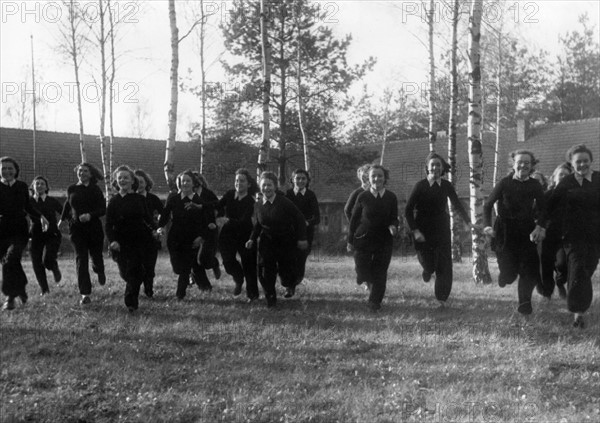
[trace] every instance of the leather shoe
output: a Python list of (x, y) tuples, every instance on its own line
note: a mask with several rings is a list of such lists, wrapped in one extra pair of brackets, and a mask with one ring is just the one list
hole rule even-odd
[(3, 309), (8, 311), (13, 310), (15, 309), (15, 305), (14, 298), (9, 297), (6, 301), (3, 306)]
[(98, 282), (100, 286), (104, 286), (106, 283), (106, 276), (104, 272), (98, 274)]
[(295, 287), (288, 287), (286, 290), (285, 295), (284, 293), (284, 298), (292, 298), (295, 294)]
[(91, 298), (87, 295), (83, 295), (81, 301), (80, 299), (80, 304), (82, 305), (86, 305), (91, 303)]
[(233, 293), (234, 298), (235, 297), (239, 296), (242, 292), (242, 283), (237, 282), (236, 281), (235, 286)]
[(55, 282), (55, 283), (59, 284), (62, 279), (62, 274), (58, 266), (56, 268), (52, 270)]

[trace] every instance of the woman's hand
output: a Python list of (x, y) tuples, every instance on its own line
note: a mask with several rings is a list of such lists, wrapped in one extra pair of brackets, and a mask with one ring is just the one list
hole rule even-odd
[(195, 209), (201, 210), (203, 206), (201, 205), (203, 204), (198, 204), (191, 201), (187, 203), (186, 203), (184, 207), (186, 210)]
[(192, 246), (194, 249), (199, 248), (202, 244), (203, 240), (202, 237), (198, 237), (196, 238), (195, 238), (192, 244)]
[(348, 243), (347, 242), (346, 250), (349, 252), (353, 252), (354, 250), (354, 248), (352, 244)]
[(85, 213), (79, 216), (79, 221), (83, 223), (86, 223), (90, 221), (91, 219), (91, 215), (89, 213)]
[(111, 250), (119, 252), (120, 250), (120, 244), (116, 241), (114, 241), (110, 243), (109, 247)]
[(416, 242), (425, 242), (425, 237), (421, 232), (419, 229), (417, 229), (413, 231), (413, 235), (415, 239)]
[(45, 216), (42, 215), (40, 219), (41, 224), (42, 232), (47, 232), (49, 228), (49, 223)]
[(487, 226), (483, 229), (483, 233), (488, 236), (491, 237), (495, 237), (495, 232), (491, 226)]
[(530, 237), (530, 241), (536, 243), (542, 242), (545, 238), (545, 234), (546, 232), (545, 228), (542, 227), (538, 225), (536, 225), (535, 229), (531, 232)]
[(208, 225), (208, 229), (213, 230), (217, 228), (217, 225), (214, 223), (209, 223)]
[(253, 248), (254, 242), (255, 241), (249, 240), (245, 243), (245, 248), (249, 250)]
[(396, 236), (398, 233), (398, 227), (394, 225), (390, 225), (388, 228), (389, 231), (392, 236)]

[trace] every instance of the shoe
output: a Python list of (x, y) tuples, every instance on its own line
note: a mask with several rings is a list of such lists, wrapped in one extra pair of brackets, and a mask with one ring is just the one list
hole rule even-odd
[(528, 315), (532, 314), (533, 311), (532, 306), (530, 301), (526, 301), (526, 302), (519, 304), (518, 309), (517, 311), (521, 314), (524, 315)]
[(9, 296), (3, 306), (3, 310), (7, 310), (8, 311), (13, 310), (15, 309), (15, 305), (14, 298), (10, 297)]
[(217, 266), (213, 267), (213, 272), (215, 279), (219, 280), (221, 276), (221, 270), (219, 265), (215, 265)]
[(233, 293), (234, 298), (235, 297), (239, 296), (242, 292), (242, 283), (237, 282), (236, 281), (235, 286)]
[(28, 298), (27, 294), (22, 294), (18, 296), (21, 301), (23, 305), (27, 303)]
[(426, 283), (430, 281), (432, 276), (432, 273), (425, 270), (423, 270), (422, 274), (422, 278), (425, 283), (426, 281)]
[(199, 290), (205, 292), (211, 292), (213, 288), (212, 289), (212, 285), (202, 285), (204, 286), (199, 286)]
[(149, 290), (144, 290), (144, 292), (147, 298), (153, 298), (153, 291)]
[(376, 303), (371, 301), (368, 301), (368, 306), (371, 311), (375, 312), (380, 310), (381, 309), (381, 305), (380, 303)]
[(80, 300), (80, 304), (82, 305), (86, 305), (91, 303), (91, 299), (90, 296), (86, 295), (82, 295), (82, 299)]
[(56, 268), (52, 270), (55, 282), (55, 283), (59, 284), (62, 279), (62, 274), (58, 266)]
[(248, 297), (246, 301), (249, 305), (250, 304), (258, 300), (260, 298), (258, 297)]
[(560, 298), (562, 299), (566, 299), (567, 297), (567, 293), (565, 288), (564, 285), (558, 285), (557, 283), (557, 288), (559, 295)]
[(295, 287), (288, 287), (286, 290), (285, 295), (284, 293), (284, 298), (292, 298), (295, 294)]
[(42, 291), (40, 294), (41, 297), (45, 297), (44, 296), (49, 294), (49, 290), (44, 290), (46, 291)]
[(129, 313), (131, 314), (135, 314), (134, 313), (136, 310), (136, 308), (132, 306), (128, 306), (127, 308)]
[(576, 315), (574, 320), (573, 323), (573, 327), (583, 329), (585, 328), (585, 323), (584, 319), (582, 315)]
[(104, 286), (106, 283), (106, 276), (104, 272), (98, 274), (98, 282), (100, 286)]

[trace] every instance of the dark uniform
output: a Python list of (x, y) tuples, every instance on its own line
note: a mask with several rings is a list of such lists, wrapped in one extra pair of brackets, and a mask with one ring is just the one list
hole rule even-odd
[[(148, 250), (144, 258), (144, 274), (143, 279), (144, 291), (147, 297), (153, 297), (154, 289), (154, 285), (155, 269), (158, 256), (158, 252), (161, 248), (161, 244), (160, 240), (153, 239), (152, 243), (154, 247)], [(146, 191), (145, 194), (140, 194), (145, 198), (148, 211), (153, 218), (154, 226), (156, 226), (159, 218), (163, 211), (164, 207), (162, 201), (154, 194)]]
[(57, 260), (58, 252), (60, 248), (62, 237), (61, 233), (57, 225), (57, 215), (61, 214), (63, 207), (61, 203), (55, 198), (45, 195), (46, 196), (36, 198), (31, 196), (30, 201), (33, 207), (37, 209), (47, 220), (49, 224), (47, 231), (44, 232), (40, 221), (36, 219), (33, 223), (30, 234), (31, 238), (30, 252), (31, 256), (32, 266), (42, 293), (48, 293), (49, 289), (46, 272), (47, 269), (53, 272), (55, 280), (59, 283), (61, 276)]

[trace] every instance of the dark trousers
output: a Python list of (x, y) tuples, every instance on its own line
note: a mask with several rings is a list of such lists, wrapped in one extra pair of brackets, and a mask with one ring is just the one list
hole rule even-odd
[(14, 298), (19, 296), (27, 298), (26, 290), (27, 278), (21, 263), (22, 254), (27, 245), (28, 239), (27, 235), (14, 235), (0, 239), (0, 259), (2, 263), (2, 293), (10, 298)]
[(49, 236), (43, 235), (39, 236), (35, 235), (31, 237), (30, 251), (32, 266), (42, 293), (49, 292), (49, 288), (47, 279), (46, 270), (54, 271), (58, 271), (58, 265), (57, 258), (62, 238), (60, 234), (53, 236)]
[(218, 230), (214, 229), (215, 230), (209, 230), (198, 252), (197, 262), (205, 269), (214, 269), (219, 267), (219, 262), (215, 255), (216, 255), (217, 248)]
[(283, 286), (291, 288), (295, 287), (296, 283), (295, 272), (295, 256), (296, 242), (293, 236), (274, 237), (267, 234), (262, 234), (258, 243), (258, 276), (268, 302), (276, 298), (276, 292), (275, 288), (277, 276), (279, 274)]
[(82, 227), (73, 225), (71, 232), (71, 241), (74, 247), (76, 255), (76, 267), (79, 290), (82, 295), (90, 295), (92, 290), (91, 281), (89, 271), (89, 259), (91, 256), (92, 264), (92, 270), (97, 274), (104, 274), (104, 262), (102, 253), (104, 237), (100, 220), (96, 222), (92, 221)]
[[(219, 242), (219, 247), (224, 266), (227, 273), (231, 275), (236, 284), (242, 284), (246, 279), (246, 292), (248, 298), (256, 298), (259, 296), (257, 280), (257, 270), (256, 249), (253, 248), (249, 250), (245, 248), (245, 243), (248, 238), (244, 237), (240, 239), (228, 238), (221, 238)], [(241, 262), (237, 260), (237, 255), (239, 255)]]
[(392, 255), (393, 243), (386, 243), (383, 245), (366, 247), (355, 247), (354, 255), (355, 267), (357, 275), (357, 281), (364, 282), (368, 282), (372, 284), (369, 298), (369, 302), (380, 305), (385, 295), (387, 280), (387, 273)]
[(295, 249), (295, 258), (296, 264), (295, 262), (296, 274), (296, 285), (300, 284), (303, 280), (305, 275), (305, 271), (307, 259), (311, 252), (312, 243), (311, 245), (310, 241), (307, 250), (302, 250), (298, 248)]
[(448, 242), (443, 242), (436, 245), (431, 245), (426, 242), (422, 243), (416, 242), (415, 246), (417, 253), (418, 260), (425, 271), (431, 274), (435, 273), (436, 277), (434, 290), (436, 299), (440, 301), (446, 301), (451, 293), (453, 278), (452, 256), (451, 251), (451, 244), (448, 239)]
[(511, 284), (518, 276), (518, 300), (520, 306), (526, 306), (531, 303), (532, 293), (536, 286), (541, 283), (540, 270), (540, 263), (536, 245), (528, 240), (523, 239), (510, 245), (506, 245), (501, 250), (496, 252), (499, 270), (499, 280), (501, 284)]
[(565, 244), (564, 249), (566, 255), (568, 268), (567, 303), (569, 311), (575, 313), (583, 313), (590, 307), (593, 296), (593, 291), (591, 279), (599, 261), (600, 246), (592, 244), (580, 244)]
[(549, 297), (552, 295), (555, 285), (560, 286), (564, 285), (567, 281), (567, 261), (565, 251), (562, 247), (562, 240), (549, 239), (547, 238), (542, 242), (541, 253), (542, 294), (543, 295)]
[(147, 249), (144, 256), (144, 271), (142, 279), (145, 293), (149, 296), (153, 295), (154, 290), (153, 290), (155, 274), (155, 269), (157, 261), (159, 248), (160, 248), (160, 242), (154, 241), (151, 244), (151, 248)]
[(210, 285), (205, 270), (198, 262), (197, 257), (199, 252), (199, 248), (190, 248), (186, 249), (180, 248), (169, 250), (171, 262), (174, 273), (178, 275), (178, 278), (176, 294), (177, 298), (182, 299), (185, 297), (187, 288), (191, 276), (193, 281), (201, 290), (206, 289), (206, 284)]
[(145, 256), (149, 251), (154, 249), (154, 245), (147, 243), (126, 243), (120, 242), (120, 251), (115, 254), (120, 276), (126, 283), (124, 298), (125, 306), (137, 309), (139, 304), (139, 293), (145, 273), (144, 265), (145, 261)]

